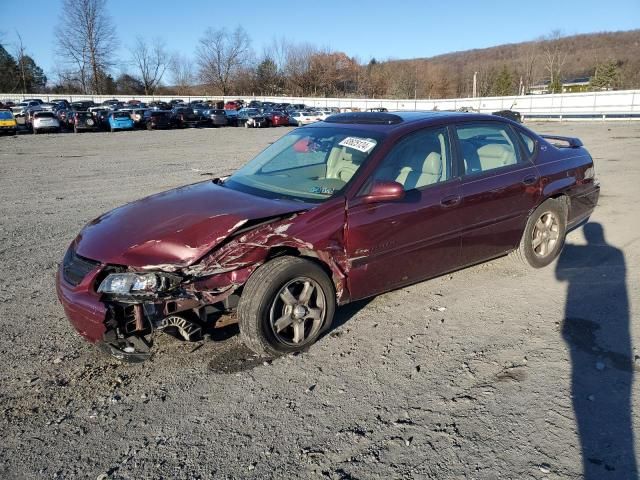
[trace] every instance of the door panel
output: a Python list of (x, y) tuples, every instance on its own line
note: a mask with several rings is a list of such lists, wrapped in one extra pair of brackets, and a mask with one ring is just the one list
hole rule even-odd
[(507, 125), (496, 122), (484, 124), (464, 124), (457, 127), (458, 143), (462, 157), (460, 167), (464, 173), (461, 186), (462, 194), (462, 204), (459, 210), (462, 227), (462, 239), (461, 264), (468, 265), (496, 257), (509, 251), (517, 246), (521, 238), (529, 213), (537, 204), (539, 197), (539, 177), (536, 167), (527, 159), (523, 159), (518, 142)]
[(460, 226), (458, 211), (461, 201), (460, 179), (454, 175), (449, 130), (445, 127), (432, 127), (417, 130), (406, 135), (397, 141), (371, 176), (369, 186), (378, 181), (399, 183), (403, 188), (406, 196), (401, 200), (381, 203), (364, 203), (361, 197), (347, 202), (347, 254), (350, 261), (349, 286), (353, 299), (362, 298), (441, 274), (459, 266), (460, 244)]
[(465, 179), (462, 184), (462, 193), (463, 199), (460, 211), (461, 220), (463, 224), (462, 241), (462, 264), (467, 265), (498, 256), (514, 248), (519, 242), (526, 223), (528, 213), (537, 203), (537, 187), (524, 184), (523, 179), (537, 178), (535, 166), (531, 165), (506, 172), (496, 172), (485, 178)]
[(461, 195), (459, 178), (421, 190), (409, 190), (404, 200), (397, 202), (374, 204), (355, 203), (347, 209), (347, 253), (350, 261), (349, 286), (353, 299), (362, 298), (441, 274), (456, 268), (460, 262), (460, 240), (458, 214)]

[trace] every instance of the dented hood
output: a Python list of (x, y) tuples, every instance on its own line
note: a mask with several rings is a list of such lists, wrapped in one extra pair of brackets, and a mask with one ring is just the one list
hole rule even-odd
[(75, 243), (76, 250), (79, 255), (105, 263), (141, 267), (169, 264), (179, 266), (189, 266), (249, 221), (272, 217), (307, 209), (309, 205), (298, 202), (262, 198), (226, 188), (208, 181), (174, 189), (141, 199), (108, 212), (92, 221), (82, 230)]

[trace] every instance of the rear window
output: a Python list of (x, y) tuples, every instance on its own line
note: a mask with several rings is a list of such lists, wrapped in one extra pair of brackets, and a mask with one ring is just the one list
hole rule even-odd
[(113, 117), (116, 118), (129, 118), (129, 114), (125, 112), (114, 112)]
[(50, 112), (40, 112), (35, 114), (35, 118), (55, 118), (54, 114)]
[(0, 120), (3, 120), (12, 119), (13, 117), (10, 111), (0, 111)]

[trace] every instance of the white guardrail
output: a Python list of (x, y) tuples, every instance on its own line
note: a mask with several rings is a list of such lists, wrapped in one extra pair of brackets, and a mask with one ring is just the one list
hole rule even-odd
[[(322, 98), (312, 97), (230, 96), (170, 96), (162, 95), (146, 96), (114, 95), (120, 100), (137, 99), (144, 102), (159, 100), (181, 99), (188, 101), (197, 99), (231, 101), (236, 99), (296, 103), (317, 107), (337, 107), (342, 109), (365, 110), (372, 108), (383, 107), (389, 110), (455, 110), (467, 108), (486, 113), (508, 109), (519, 111), (526, 120), (621, 120), (640, 119), (640, 90), (613, 91), (517, 96), (444, 99), (399, 99)], [(39, 98), (45, 101), (64, 98), (70, 101), (92, 100), (98, 103), (115, 97), (111, 95), (79, 95), (41, 94), (0, 94), (0, 101), (7, 100), (20, 101), (26, 98)]]

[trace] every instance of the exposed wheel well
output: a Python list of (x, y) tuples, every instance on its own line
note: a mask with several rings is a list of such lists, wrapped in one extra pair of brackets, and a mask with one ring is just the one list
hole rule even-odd
[(321, 267), (333, 282), (335, 288), (335, 280), (333, 277), (333, 273), (328, 265), (310, 251), (302, 251), (294, 247), (282, 246), (271, 248), (267, 256), (266, 261), (268, 261), (274, 258), (285, 255), (304, 258), (316, 264)]

